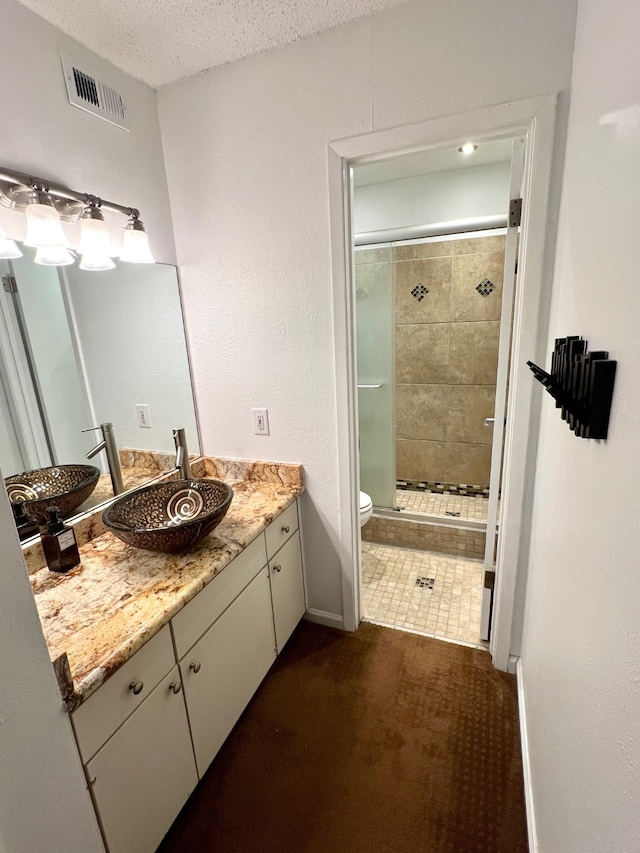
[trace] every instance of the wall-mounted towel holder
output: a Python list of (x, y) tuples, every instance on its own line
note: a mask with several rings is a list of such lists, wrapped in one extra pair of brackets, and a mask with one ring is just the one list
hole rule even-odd
[(556, 407), (561, 409), (561, 418), (566, 421), (577, 436), (584, 438), (606, 439), (607, 435), (617, 362), (609, 359), (606, 351), (587, 352), (587, 342), (578, 336), (556, 339), (550, 374), (530, 361), (526, 362), (536, 378), (556, 401)]

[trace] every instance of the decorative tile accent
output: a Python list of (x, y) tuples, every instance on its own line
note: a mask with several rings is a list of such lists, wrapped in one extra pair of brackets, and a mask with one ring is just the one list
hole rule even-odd
[(423, 588), (433, 589), (435, 584), (435, 578), (423, 577), (416, 577), (416, 586)]
[(416, 301), (422, 301), (427, 294), (429, 293), (429, 289), (424, 286), (424, 285), (420, 283), (414, 287), (411, 291), (412, 296), (418, 300)]
[(478, 284), (475, 289), (483, 297), (487, 297), (494, 291), (495, 287), (493, 283), (488, 279), (486, 278)]
[(432, 492), (440, 494), (446, 494), (470, 496), (481, 496), (488, 497), (489, 493), (489, 488), (478, 485), (468, 484), (457, 484), (434, 481), (422, 481), (398, 479), (396, 482), (396, 488), (400, 490), (424, 492)]

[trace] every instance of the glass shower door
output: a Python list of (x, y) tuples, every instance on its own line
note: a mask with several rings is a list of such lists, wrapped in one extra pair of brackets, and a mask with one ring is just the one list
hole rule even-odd
[(395, 420), (394, 416), (395, 360), (394, 292), (392, 248), (356, 250), (355, 259), (358, 404), (360, 463), (360, 489), (370, 495), (374, 506), (390, 508), (395, 507)]

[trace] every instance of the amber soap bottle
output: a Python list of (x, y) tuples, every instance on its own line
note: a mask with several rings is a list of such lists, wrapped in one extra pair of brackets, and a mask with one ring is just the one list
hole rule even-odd
[(47, 514), (46, 526), (41, 533), (41, 540), (44, 553), (49, 569), (56, 572), (66, 572), (81, 563), (75, 534), (72, 528), (63, 522), (59, 507), (51, 506), (46, 510)]

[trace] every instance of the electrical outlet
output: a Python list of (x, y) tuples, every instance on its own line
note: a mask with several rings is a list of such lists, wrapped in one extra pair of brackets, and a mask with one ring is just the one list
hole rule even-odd
[(138, 424), (140, 428), (151, 428), (149, 416), (149, 409), (148, 404), (136, 404), (136, 409)]
[(268, 409), (264, 408), (254, 408), (252, 409), (254, 425), (254, 431), (256, 435), (269, 435), (269, 430)]

